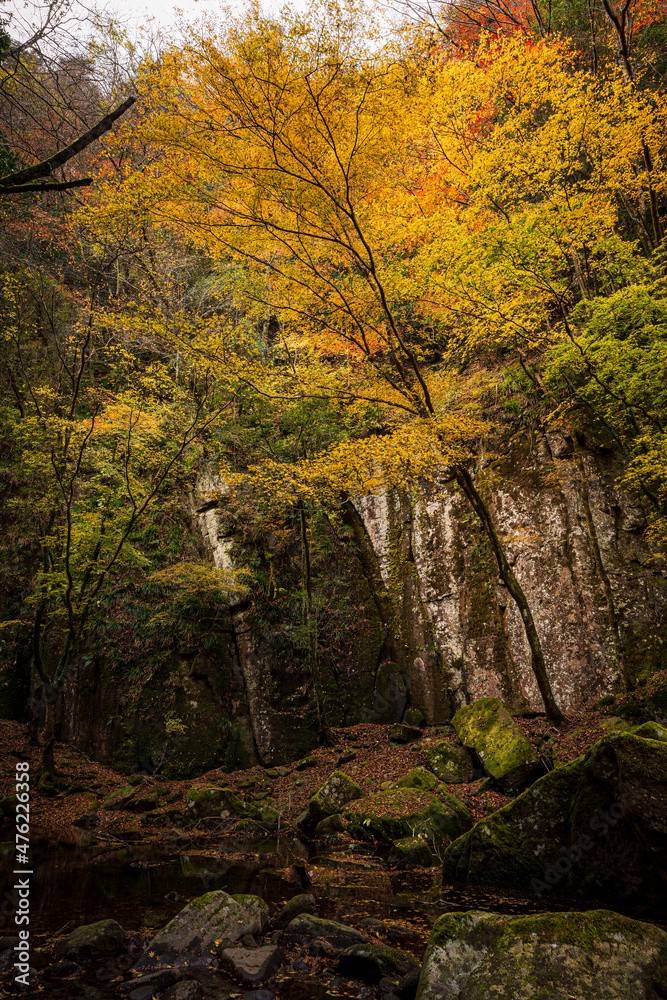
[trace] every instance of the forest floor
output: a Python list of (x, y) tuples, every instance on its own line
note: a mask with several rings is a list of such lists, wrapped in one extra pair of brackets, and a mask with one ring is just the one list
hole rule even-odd
[[(230, 773), (218, 768), (193, 779), (176, 780), (157, 775), (141, 777), (141, 793), (156, 793), (163, 808), (171, 808), (174, 817), (167, 830), (153, 821), (150, 812), (138, 813), (125, 810), (108, 811), (100, 806), (104, 799), (128, 783), (128, 777), (90, 759), (87, 755), (67, 744), (56, 743), (55, 757), (58, 785), (56, 793), (46, 796), (33, 787), (30, 804), (31, 841), (82, 846), (96, 840), (118, 840), (128, 844), (165, 841), (167, 837), (179, 835), (179, 812), (189, 788), (225, 785), (242, 798), (258, 804), (266, 798), (279, 812), (285, 833), (292, 827), (312, 796), (345, 756), (341, 769), (371, 794), (384, 781), (395, 781), (426, 761), (418, 743), (395, 745), (389, 739), (386, 726), (362, 724), (333, 731), (333, 746), (315, 748), (307, 757), (308, 767), (297, 761), (277, 769), (254, 767)], [(542, 758), (559, 764), (571, 762), (607, 733), (609, 717), (600, 712), (586, 712), (567, 718), (559, 729), (551, 728), (543, 717), (515, 719)], [(0, 719), (0, 798), (14, 794), (16, 761), (29, 761), (33, 784), (41, 758), (41, 747), (30, 745), (25, 725)], [(479, 791), (483, 779), (447, 787), (464, 804), (476, 822), (509, 801), (509, 797), (494, 791)], [(234, 836), (235, 819), (224, 821), (205, 821), (187, 828), (187, 838), (194, 842), (216, 836)], [(2, 833), (12, 834), (14, 808), (5, 808)], [(453, 732), (441, 728), (424, 731), (424, 736), (436, 735), (440, 738), (453, 738)]]

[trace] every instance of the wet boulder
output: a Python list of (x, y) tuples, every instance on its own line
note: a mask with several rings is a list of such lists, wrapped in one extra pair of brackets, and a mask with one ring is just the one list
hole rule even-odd
[(364, 943), (350, 946), (342, 951), (339, 958), (339, 968), (343, 974), (352, 978), (358, 978), (377, 983), (385, 976), (400, 978), (419, 967), (417, 960), (408, 952), (383, 945)]
[(158, 933), (134, 967), (136, 971), (148, 970), (164, 964), (181, 965), (196, 964), (215, 958), (219, 945), (226, 946), (240, 940), (245, 934), (260, 934), (268, 920), (268, 907), (259, 897), (248, 895), (234, 897), (221, 890), (207, 893), (188, 904)]
[(312, 824), (316, 824), (327, 817), (340, 812), (347, 803), (356, 799), (363, 797), (364, 793), (361, 787), (343, 772), (336, 769), (310, 799), (308, 810), (309, 819)]
[(60, 954), (67, 958), (89, 958), (111, 953), (125, 948), (126, 943), (125, 932), (118, 922), (112, 919), (107, 919), (76, 928), (59, 947)]
[(428, 843), (423, 836), (417, 835), (395, 840), (392, 843), (393, 852), (403, 861), (407, 864), (425, 867), (431, 867), (433, 864), (433, 856)]
[(455, 839), (472, 826), (472, 818), (466, 809), (456, 798), (445, 791), (441, 791), (437, 794), (410, 788), (395, 788), (372, 795), (351, 804), (345, 809), (345, 816), (348, 821), (348, 832), (357, 839), (372, 840), (388, 844), (407, 837), (420, 836), (429, 842), (442, 843)]
[(429, 740), (422, 743), (421, 748), (430, 769), (439, 780), (448, 783), (461, 783), (473, 781), (475, 768), (469, 753), (464, 747), (444, 740), (433, 741)]
[(443, 858), (443, 882), (487, 885), (522, 885), (538, 896), (560, 892), (571, 898), (615, 903), (659, 900), (667, 894), (667, 744), (622, 733), (602, 738), (584, 756), (547, 774), (514, 800), (481, 821), (447, 848)]
[(520, 917), (477, 911), (448, 913), (436, 920), (425, 956), (416, 1000), (442, 1000), (445, 996), (463, 1000), (515, 1000), (542, 997), (557, 1000), (575, 997), (579, 1000), (618, 1000), (631, 997), (635, 1000), (649, 1000), (667, 994), (667, 934), (657, 927), (606, 911), (546, 913)]
[(337, 948), (345, 948), (355, 944), (368, 943), (368, 938), (358, 930), (354, 928), (336, 921), (324, 919), (310, 914), (301, 914), (290, 921), (286, 929), (287, 934), (298, 938), (311, 939), (323, 939)]
[(498, 698), (482, 698), (458, 710), (451, 721), (463, 746), (473, 749), (489, 775), (495, 779), (504, 791), (515, 791), (524, 787), (544, 773), (545, 767), (533, 748)]

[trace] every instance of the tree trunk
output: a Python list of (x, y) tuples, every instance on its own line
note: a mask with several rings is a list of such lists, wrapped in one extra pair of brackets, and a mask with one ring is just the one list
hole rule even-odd
[(501, 578), (520, 613), (531, 654), (531, 665), (545, 708), (548, 719), (554, 723), (560, 723), (564, 718), (555, 700), (547, 673), (540, 641), (527, 599), (508, 561), (488, 507), (475, 485), (468, 471), (462, 466), (456, 466), (454, 470), (455, 478), (480, 520), (493, 549)]
[(55, 778), (54, 746), (55, 742), (55, 704), (47, 702), (46, 709), (45, 724), (43, 734), (43, 742), (40, 781), (54, 782)]

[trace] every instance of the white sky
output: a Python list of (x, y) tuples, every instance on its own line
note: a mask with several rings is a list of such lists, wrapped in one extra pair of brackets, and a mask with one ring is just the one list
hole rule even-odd
[[(180, 12), (187, 23), (197, 22), (211, 14), (221, 14), (226, 6), (239, 11), (245, 8), (245, 0), (71, 0), (69, 22), (72, 33), (80, 36), (84, 29), (87, 7), (94, 7), (115, 16), (132, 31), (150, 26), (154, 29), (169, 30), (177, 26)], [(9, 29), (11, 36), (20, 40), (30, 35), (44, 18), (48, 4), (32, 0), (0, 0), (0, 16), (12, 15)], [(282, 4), (281, 0), (263, 0), (262, 7), (268, 12), (276, 14)], [(295, 7), (305, 6), (308, 0), (293, 0)]]

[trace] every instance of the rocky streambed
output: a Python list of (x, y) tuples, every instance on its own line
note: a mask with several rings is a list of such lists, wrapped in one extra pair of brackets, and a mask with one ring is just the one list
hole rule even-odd
[[(583, 755), (556, 766), (495, 699), (483, 699), (456, 714), (452, 733), (426, 735), (414, 725), (390, 727), (393, 745), (404, 746), (406, 767), (375, 783), (351, 767), (355, 754), (344, 755), (318, 774), (296, 816), (262, 791), (252, 801), (240, 797), (244, 790), (258, 787), (253, 778), (195, 783), (174, 808), (159, 787), (135, 782), (111, 791), (103, 801), (101, 815), (136, 817), (131, 803), (152, 798), (144, 813), (165, 837), (121, 846), (118, 827), (94, 823), (84, 847), (45, 849), (48, 863), (39, 867), (34, 896), (41, 901), (29, 996), (193, 1000), (352, 997), (393, 1000), (548, 998), (552, 1000), (662, 1000), (667, 994), (667, 731), (659, 719), (633, 726), (614, 721)], [(12, 996), (11, 938), (0, 940), (1, 986)], [(317, 771), (317, 759), (296, 764), (296, 775)], [(479, 815), (482, 796), (490, 806)]]

